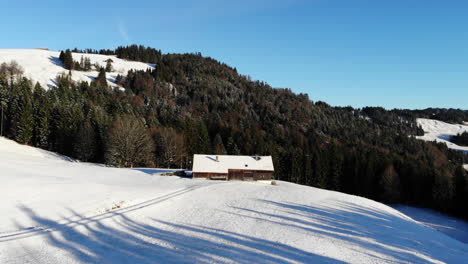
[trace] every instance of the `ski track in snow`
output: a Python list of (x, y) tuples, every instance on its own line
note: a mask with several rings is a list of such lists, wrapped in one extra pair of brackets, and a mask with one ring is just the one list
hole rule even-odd
[[(462, 263), (468, 259), (468, 245), (428, 227), (385, 205), (360, 197), (279, 181), (277, 186), (253, 182), (220, 182), (156, 176), (133, 170), (109, 168), (93, 164), (74, 162), (53, 153), (21, 145), (0, 137), (0, 212), (0, 263), (247, 263)], [(124, 206), (106, 212), (116, 206)]]
[[(0, 242), (6, 241), (19, 238), (28, 237), (32, 235), (44, 232), (51, 232), (56, 231), (62, 229), (66, 226), (68, 228), (91, 223), (92, 222), (96, 222), (108, 218), (112, 217), (118, 214), (122, 214), (137, 210), (160, 203), (172, 198), (179, 196), (206, 186), (196, 186), (194, 187), (186, 188), (167, 194), (151, 199), (147, 201), (117, 209), (114, 210), (110, 209), (106, 209), (106, 213), (96, 214), (96, 215), (80, 219), (75, 221), (71, 220), (59, 221), (56, 226), (40, 226), (28, 227), (18, 230), (8, 232), (0, 232)], [(22, 208), (25, 210), (30, 210), (27, 208)]]

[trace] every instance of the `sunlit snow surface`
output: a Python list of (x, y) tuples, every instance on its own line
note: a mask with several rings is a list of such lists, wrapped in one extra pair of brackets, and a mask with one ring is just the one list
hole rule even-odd
[[(55, 80), (56, 76), (63, 73), (70, 73), (63, 66), (59, 58), (60, 51), (53, 51), (34, 49), (0, 49), (0, 63), (8, 63), (14, 60), (23, 68), (25, 77), (32, 79), (34, 83), (38, 82), (46, 89), (56, 86)], [(126, 75), (128, 71), (132, 69), (137, 70), (145, 70), (149, 68), (154, 68), (154, 65), (144, 63), (140, 62), (128, 61), (111, 56), (105, 55), (91, 54), (73, 53), (72, 55), (74, 60), (80, 62), (82, 57), (89, 58), (92, 64), (97, 64), (101, 67), (106, 67), (107, 60), (111, 58), (113, 68), (112, 72), (106, 73), (107, 80), (109, 85), (114, 86), (115, 78), (119, 75)], [(83, 71), (71, 71), (72, 80), (77, 81), (85, 81), (90, 82), (97, 77), (98, 72), (95, 68), (94, 71), (85, 72)]]
[(460, 134), (464, 132), (468, 132), (468, 125), (458, 124), (451, 124), (437, 120), (429, 119), (418, 118), (417, 122), (425, 132), (425, 135), (417, 137), (419, 139), (429, 141), (435, 141), (445, 143), (449, 148), (462, 151), (468, 152), (468, 147), (464, 146), (459, 146), (449, 141), (451, 136), (456, 136), (454, 135)]
[(276, 186), (263, 183), (247, 182), (219, 182), (156, 176), (133, 170), (109, 168), (102, 166), (71, 161), (64, 157), (29, 147), (1, 138), (0, 143), (0, 263), (350, 263), (464, 263), (468, 258), (468, 245), (426, 226), (383, 204), (359, 197), (283, 182)]

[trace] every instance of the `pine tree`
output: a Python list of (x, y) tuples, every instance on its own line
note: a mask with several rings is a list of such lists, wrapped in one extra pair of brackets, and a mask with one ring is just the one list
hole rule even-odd
[(72, 52), (68, 49), (65, 52), (61, 51), (59, 58), (62, 62), (63, 63), (65, 68), (69, 70), (73, 70), (75, 64), (73, 60)]
[(91, 123), (90, 120), (86, 120), (80, 127), (76, 136), (74, 148), (75, 155), (79, 160), (87, 162), (95, 160), (95, 156), (97, 152), (96, 147), (96, 134), (94, 128)]
[(15, 139), (17, 142), (25, 144), (31, 144), (32, 140), (34, 125), (31, 89), (29, 82), (23, 82), (20, 84), (21, 94), (19, 112), (19, 117), (17, 127), (17, 133)]
[(0, 136), (3, 136), (4, 134), (6, 115), (7, 108), (8, 104), (8, 88), (6, 84), (7, 83), (6, 79), (3, 79), (1, 75), (0, 78)]
[(465, 170), (462, 166), (458, 166), (455, 171), (454, 176), (454, 181), (455, 191), (453, 199), (453, 211), (457, 213), (457, 215), (468, 219), (468, 207), (466, 206), (466, 202), (468, 199), (468, 181)]
[(197, 154), (210, 154), (211, 147), (210, 140), (207, 127), (203, 121), (196, 123), (192, 123), (189, 127), (188, 145), (187, 143), (189, 153), (190, 155)]
[(214, 139), (213, 146), (213, 153), (217, 155), (226, 155), (226, 150), (223, 143), (221, 136), (218, 134), (217, 134)]
[(36, 83), (33, 94), (33, 118), (35, 124), (33, 134), (33, 142), (34, 146), (46, 149), (48, 147), (49, 127), (49, 111), (50, 107), (46, 93), (39, 83)]
[(64, 51), (61, 51), (59, 55), (59, 59), (63, 64), (65, 60), (65, 55)]
[(105, 71), (108, 72), (112, 72), (113, 70), (111, 59), (108, 59), (106, 65)]
[(339, 148), (335, 144), (331, 144), (330, 148), (328, 152), (329, 172), (328, 179), (328, 187), (332, 190), (340, 191), (341, 189), (341, 180), (343, 169), (343, 157), (340, 153)]
[(106, 72), (104, 68), (100, 68), (99, 73), (95, 81), (96, 86), (99, 87), (107, 87), (107, 85)]
[(86, 57), (84, 60), (84, 71), (90, 71), (92, 67), (90, 58)]
[(241, 153), (237, 145), (232, 137), (229, 137), (227, 143), (226, 148), (227, 146), (227, 153), (230, 155), (240, 155)]

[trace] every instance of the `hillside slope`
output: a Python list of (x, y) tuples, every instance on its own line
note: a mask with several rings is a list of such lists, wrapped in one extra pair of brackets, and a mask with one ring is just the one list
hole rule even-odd
[(442, 121), (430, 119), (418, 118), (417, 122), (421, 127), (424, 131), (424, 136), (420, 136), (416, 138), (418, 138), (427, 141), (434, 141), (444, 143), (451, 149), (463, 151), (468, 152), (468, 147), (463, 146), (459, 146), (449, 141), (451, 136), (454, 136), (458, 134), (462, 134), (464, 132), (468, 132), (468, 125), (456, 124), (450, 124)]
[[(0, 49), (0, 63), (8, 63), (14, 60), (24, 69), (24, 76), (36, 82), (38, 82), (46, 89), (55, 86), (55, 81), (56, 76), (62, 73), (68, 73), (59, 59), (60, 52), (56, 51), (52, 51), (35, 49)], [(107, 74), (108, 83), (115, 86), (114, 82), (118, 74), (125, 76), (130, 69), (139, 70), (145, 70), (149, 68), (154, 68), (154, 65), (144, 63), (140, 62), (128, 61), (112, 56), (93, 54), (72, 53), (74, 61), (80, 61), (82, 57), (90, 59), (92, 64), (97, 64), (104, 68), (108, 59), (112, 60), (113, 71)], [(72, 79), (75, 81), (91, 81), (98, 76), (98, 71), (72, 71)]]
[(276, 186), (259, 183), (237, 182), (218, 182), (154, 176), (127, 169), (106, 168), (98, 165), (74, 162), (27, 146), (20, 146), (10, 140), (0, 139), (0, 182), (0, 212), (0, 263), (209, 263), (400, 263), (404, 262), (419, 263), (461, 263), (468, 258), (468, 246), (421, 224), (387, 206), (364, 198), (283, 182)]

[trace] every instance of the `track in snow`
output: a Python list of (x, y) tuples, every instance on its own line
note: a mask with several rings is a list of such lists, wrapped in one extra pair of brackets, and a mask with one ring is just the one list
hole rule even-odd
[[(0, 233), (0, 242), (2, 242), (24, 238), (48, 232), (52, 232), (66, 228), (72, 228), (76, 226), (89, 224), (93, 222), (97, 222), (109, 218), (158, 204), (168, 200), (210, 185), (203, 185), (201, 186), (196, 186), (190, 187), (176, 191), (139, 203), (110, 211), (105, 213), (99, 214), (74, 221), (73, 220), (59, 221), (54, 226), (39, 226), (29, 227), (13, 231)], [(28, 214), (31, 214), (31, 209), (24, 207), (21, 209)]]

